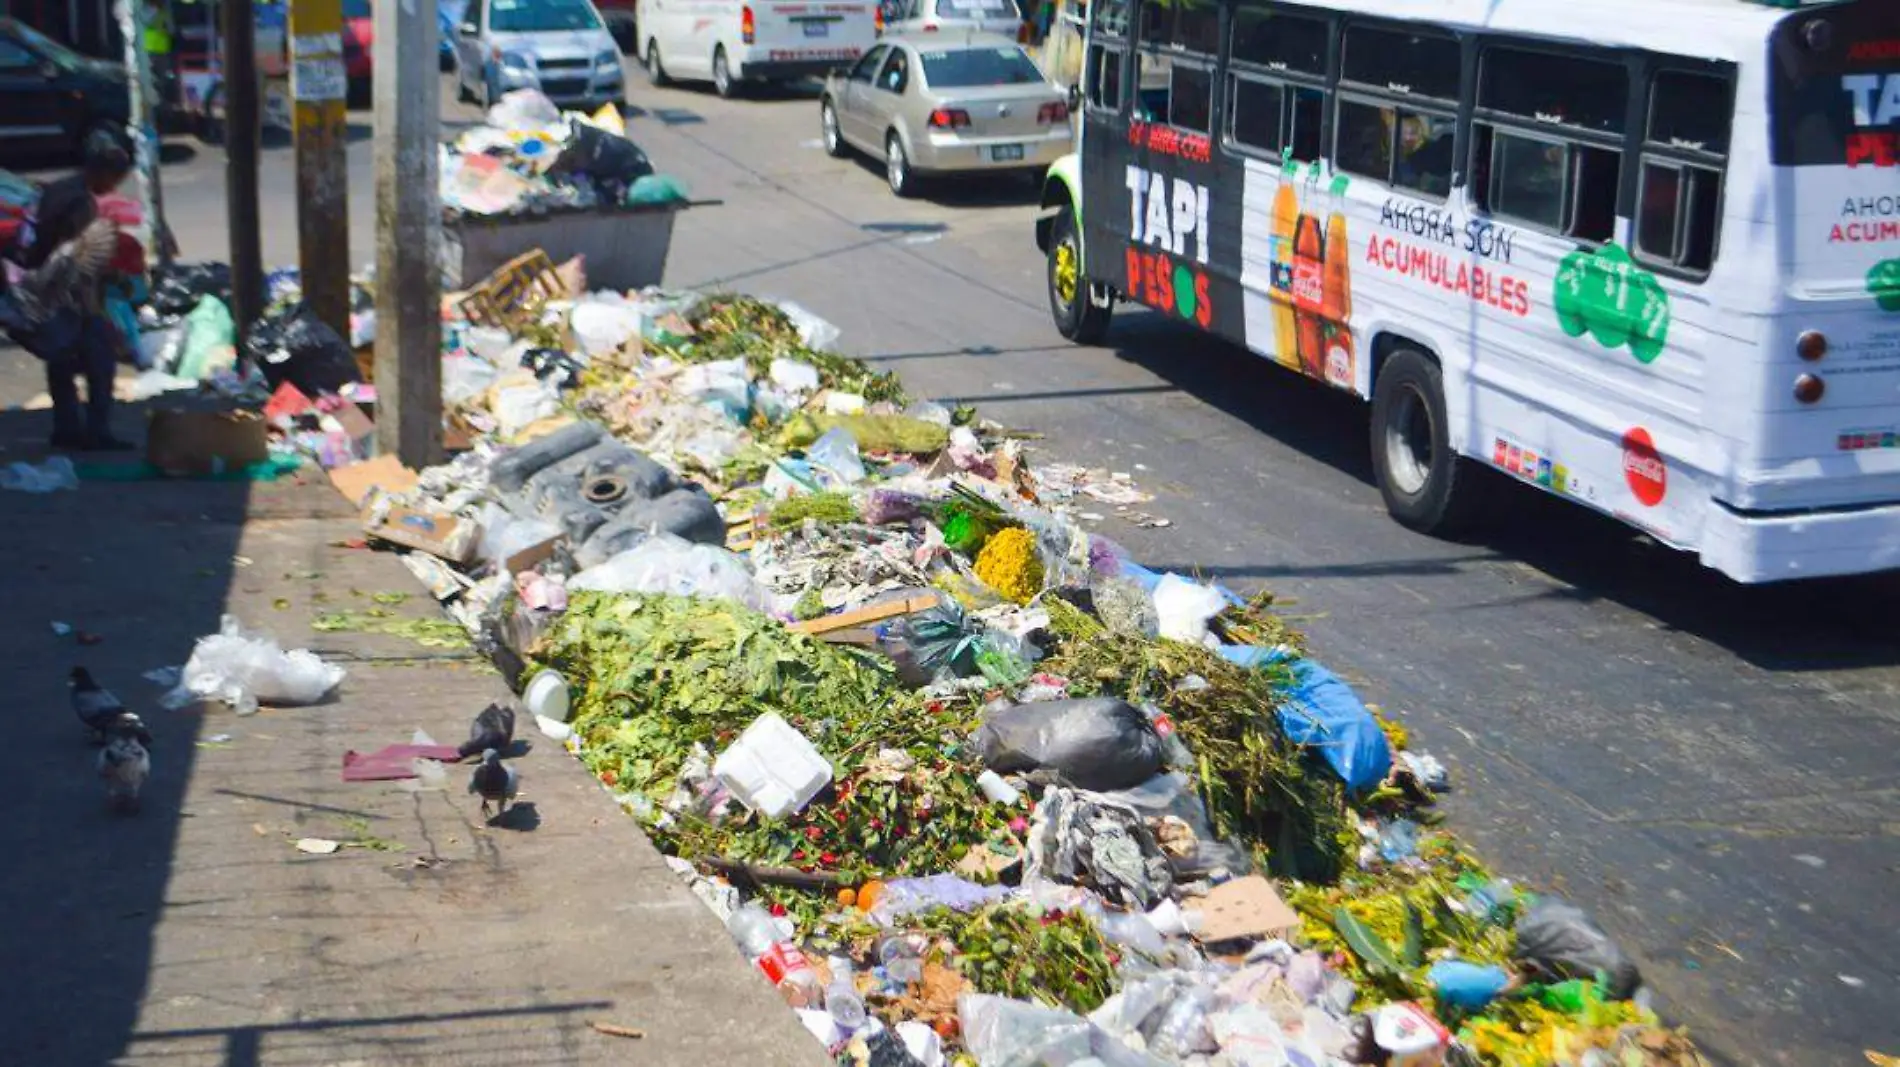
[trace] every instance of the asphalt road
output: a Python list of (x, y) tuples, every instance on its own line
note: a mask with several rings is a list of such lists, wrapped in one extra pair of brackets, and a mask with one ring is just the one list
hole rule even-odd
[[(1454, 768), (1453, 820), (1503, 871), (1564, 892), (1591, 909), (1640, 961), (1664, 1009), (1727, 1063), (1793, 1065), (1862, 1063), (1862, 1049), (1900, 1049), (1900, 772), (1900, 577), (1743, 589), (1614, 523), (1521, 487), (1504, 494), (1488, 529), (1465, 543), (1423, 539), (1388, 521), (1370, 477), (1366, 410), (1355, 400), (1288, 375), (1231, 347), (1139, 312), (1120, 312), (1106, 348), (1068, 346), (1048, 320), (1028, 186), (940, 186), (920, 201), (895, 201), (871, 162), (830, 160), (818, 146), (817, 108), (810, 93), (780, 92), (727, 102), (698, 89), (652, 90), (634, 73), (632, 133), (661, 169), (724, 205), (688, 211), (675, 232), (668, 284), (727, 287), (800, 302), (843, 329), (840, 347), (902, 373), (914, 394), (979, 403), (992, 418), (1046, 432), (1049, 455), (1134, 472), (1172, 526), (1144, 530), (1112, 515), (1099, 525), (1151, 566), (1198, 572), (1244, 590), (1266, 587), (1287, 598), (1319, 657), (1412, 727), (1419, 742)], [(221, 156), (178, 148), (165, 176), (175, 226), (187, 256), (225, 257)], [(275, 148), (264, 164), (266, 262), (295, 261), (289, 149)], [(370, 260), (373, 216), (368, 114), (356, 114), (350, 158), (354, 261)], [(449, 103), (444, 120), (466, 123), (474, 110)]]

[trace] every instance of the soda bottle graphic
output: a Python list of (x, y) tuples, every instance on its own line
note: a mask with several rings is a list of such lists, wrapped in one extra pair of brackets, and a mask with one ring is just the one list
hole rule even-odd
[(1282, 167), (1279, 185), (1272, 204), (1269, 239), (1270, 269), (1269, 274), (1271, 310), (1275, 341), (1274, 357), (1283, 365), (1292, 369), (1298, 369), (1295, 314), (1293, 302), (1294, 242), (1299, 214), (1299, 202), (1297, 189), (1298, 165), (1289, 158)]
[(1325, 237), (1322, 222), (1317, 216), (1302, 212), (1297, 219), (1294, 244), (1293, 293), (1299, 369), (1311, 377), (1324, 379), (1324, 340)]
[(1344, 196), (1349, 180), (1345, 175), (1337, 175), (1330, 185), (1330, 207), (1324, 240), (1323, 313), (1326, 325), (1325, 336), (1324, 377), (1328, 383), (1349, 389), (1355, 382), (1355, 355), (1350, 323), (1352, 308), (1350, 277), (1351, 254), (1347, 233)]

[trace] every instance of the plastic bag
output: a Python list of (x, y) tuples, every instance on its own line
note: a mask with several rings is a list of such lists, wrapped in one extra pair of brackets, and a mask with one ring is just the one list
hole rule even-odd
[(1106, 791), (1136, 786), (1153, 777), (1162, 765), (1162, 742), (1141, 710), (1115, 698), (1098, 697), (1018, 705), (988, 713), (975, 737), (985, 766), (1000, 773), (1027, 772), (1045, 768), (1055, 771), (1065, 782), (1087, 790)]
[(459, 405), (478, 397), (491, 388), (499, 374), (498, 368), (485, 360), (471, 355), (458, 357), (445, 356), (442, 361), (442, 392), (444, 403), (451, 406)]
[(821, 351), (829, 349), (841, 335), (841, 331), (834, 325), (798, 304), (788, 301), (779, 301), (778, 306), (799, 333), (801, 343), (808, 348)]
[(488, 111), (486, 117), (487, 124), (506, 131), (536, 131), (560, 121), (560, 111), (547, 96), (537, 89), (526, 88), (506, 92)]
[(808, 363), (780, 357), (773, 360), (769, 368), (769, 376), (772, 382), (787, 393), (793, 395), (809, 394), (819, 388), (821, 381), (818, 370)]
[(862, 510), (863, 521), (871, 525), (902, 524), (911, 522), (922, 514), (923, 502), (919, 497), (896, 490), (886, 489), (873, 489), (868, 496)]
[(489, 504), (481, 518), (482, 534), (479, 555), (481, 559), (498, 564), (514, 554), (562, 533), (560, 526), (542, 519), (530, 518), (516, 518), (498, 505)]
[(309, 650), (284, 651), (270, 635), (245, 630), (236, 616), (224, 615), (219, 633), (200, 638), (183, 670), (180, 687), (164, 700), (172, 708), (198, 699), (220, 699), (242, 715), (253, 714), (260, 704), (291, 706), (314, 704), (324, 699), (346, 677), (343, 668), (325, 662)]
[(1025, 880), (1091, 886), (1106, 899), (1144, 911), (1167, 899), (1174, 883), (1171, 868), (1155, 837), (1137, 811), (1082, 791), (1063, 788), (1046, 789), (1036, 807), (1028, 841)]
[(751, 385), (743, 358), (691, 365), (679, 375), (675, 385), (681, 394), (718, 409), (735, 422), (744, 423), (749, 416), (751, 407)]
[(1392, 760), (1389, 742), (1381, 726), (1350, 687), (1322, 666), (1310, 660), (1299, 659), (1292, 666), (1295, 684), (1277, 713), (1289, 740), (1318, 749), (1321, 755), (1352, 792), (1362, 792), (1378, 785), (1391, 772)]
[(1091, 1056), (1091, 1024), (1070, 1012), (1001, 997), (966, 993), (958, 999), (958, 1018), (965, 1047), (983, 1067), (1036, 1067), (1077, 1063)]
[(24, 462), (15, 462), (0, 470), (0, 489), (39, 494), (49, 493), (61, 490), (76, 490), (79, 486), (79, 479), (72, 460), (65, 456), (51, 456), (37, 465)]
[(338, 392), (346, 385), (361, 380), (361, 373), (348, 344), (335, 330), (300, 303), (279, 321), (281, 332), (276, 350), (263, 349), (258, 340), (262, 331), (254, 330), (247, 342), (248, 349), (273, 388), (288, 381), (309, 397)]
[(1516, 956), (1538, 971), (1555, 978), (1596, 978), (1612, 999), (1630, 999), (1642, 984), (1639, 968), (1601, 928), (1581, 909), (1557, 897), (1545, 896), (1535, 901), (1516, 923)]
[(636, 179), (627, 193), (626, 203), (635, 206), (644, 206), (687, 201), (689, 197), (684, 185), (673, 177), (656, 174), (647, 174)]
[(639, 592), (730, 599), (760, 612), (768, 609), (769, 595), (754, 579), (743, 561), (723, 548), (693, 543), (663, 532), (597, 566), (582, 571), (567, 582), (569, 591)]
[(850, 432), (842, 428), (835, 428), (827, 432), (806, 450), (806, 460), (815, 466), (829, 472), (846, 484), (855, 484), (864, 480), (867, 473), (859, 454), (857, 442)]
[(227, 264), (213, 262), (199, 263), (175, 263), (159, 266), (154, 272), (150, 305), (161, 321), (172, 320), (189, 314), (207, 296), (216, 297), (222, 301), (229, 301), (231, 294), (231, 271)]
[(1200, 643), (1207, 636), (1207, 623), (1227, 606), (1227, 601), (1220, 591), (1211, 586), (1204, 586), (1171, 573), (1162, 577), (1152, 594), (1157, 618), (1159, 636), (1192, 643)]
[(1176, 874), (1184, 879), (1200, 877), (1222, 868), (1236, 877), (1250, 873), (1253, 865), (1250, 856), (1243, 848), (1218, 840), (1204, 802), (1188, 773), (1170, 772), (1156, 775), (1131, 788), (1091, 793), (1090, 797), (1129, 807), (1151, 823), (1171, 819), (1193, 837), (1196, 845), (1192, 852), (1184, 852), (1164, 843)]
[(614, 184), (630, 186), (640, 178), (653, 174), (653, 166), (643, 150), (626, 138), (587, 123), (575, 123), (570, 126), (568, 141), (548, 171), (552, 173), (563, 173), (587, 177), (597, 184)]
[(186, 318), (186, 331), (182, 357), (176, 373), (181, 377), (202, 381), (220, 368), (231, 365), (235, 358), (235, 323), (227, 306), (216, 297), (207, 295), (201, 299)]
[(1006, 887), (993, 885), (980, 885), (951, 874), (940, 873), (922, 877), (892, 879), (886, 883), (871, 912), (874, 918), (886, 925), (911, 915), (943, 907), (962, 912), (967, 912), (1008, 897), (1011, 891)]
[(571, 327), (583, 350), (591, 356), (599, 357), (615, 352), (639, 334), (642, 322), (641, 309), (622, 300), (590, 296), (577, 303), (572, 312)]
[(943, 600), (936, 606), (899, 618), (877, 630), (879, 649), (895, 662), (900, 680), (912, 687), (926, 686), (944, 677), (969, 677), (977, 672), (976, 656), (981, 649), (981, 627), (972, 627), (960, 606), (953, 601)]

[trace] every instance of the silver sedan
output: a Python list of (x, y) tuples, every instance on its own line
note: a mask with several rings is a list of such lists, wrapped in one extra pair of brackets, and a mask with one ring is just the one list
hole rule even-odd
[(1006, 37), (982, 34), (952, 35), (939, 33), (886, 38), (850, 67), (829, 75), (820, 101), (823, 142), (828, 153), (840, 158), (854, 148), (883, 157), (891, 191), (901, 197), (913, 194), (918, 176), (951, 173), (1040, 172), (1073, 147), (1067, 93), (1049, 81), (1021, 47)]

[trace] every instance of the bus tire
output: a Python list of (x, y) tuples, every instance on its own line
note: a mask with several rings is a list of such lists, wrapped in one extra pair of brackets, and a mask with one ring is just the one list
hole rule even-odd
[(1373, 466), (1381, 493), (1390, 515), (1404, 527), (1432, 536), (1448, 536), (1468, 527), (1476, 516), (1483, 490), (1474, 465), (1456, 453), (1450, 443), (1441, 369), (1432, 359), (1413, 349), (1402, 346), (1393, 351), (1378, 372), (1373, 393), (1371, 435)]
[(1112, 314), (1112, 306), (1097, 306), (1089, 297), (1091, 282), (1083, 272), (1079, 236), (1072, 207), (1065, 206), (1052, 222), (1047, 256), (1046, 279), (1051, 312), (1059, 333), (1066, 339), (1079, 344), (1099, 344), (1106, 338)]

